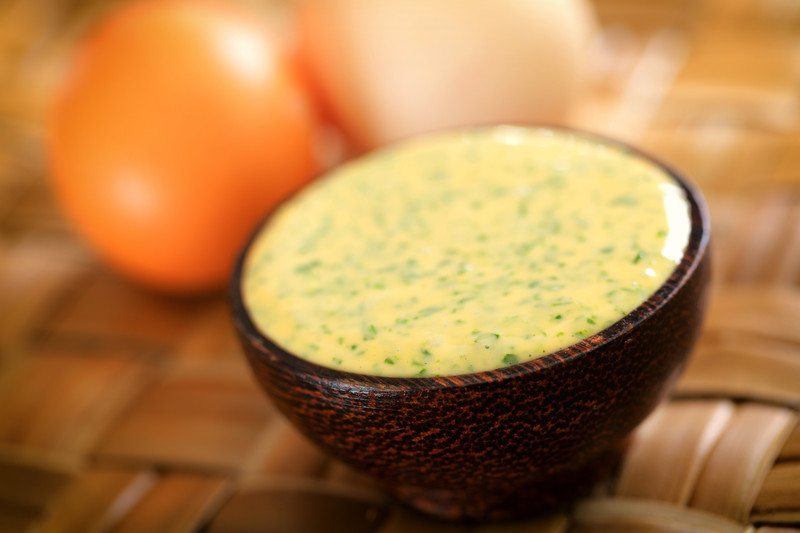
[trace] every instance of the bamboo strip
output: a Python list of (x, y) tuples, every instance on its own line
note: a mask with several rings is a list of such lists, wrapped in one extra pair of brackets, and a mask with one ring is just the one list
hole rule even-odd
[(777, 510), (796, 509), (800, 500), (800, 462), (778, 463), (766, 476), (753, 508), (758, 511)]
[(760, 487), (787, 437), (797, 421), (796, 413), (784, 408), (752, 404), (745, 404), (738, 408), (702, 470), (690, 503), (692, 507), (716, 513), (741, 522), (746, 520), (755, 501)]
[(578, 505), (573, 513), (573, 526), (570, 531), (574, 533), (587, 533), (612, 531), (617, 532), (668, 533), (702, 532), (711, 533), (740, 533), (744, 531), (744, 527), (728, 519), (706, 512), (693, 509), (687, 509), (664, 503), (644, 500), (615, 498), (589, 500)]
[(623, 497), (633, 497), (660, 500), (684, 506), (688, 501), (703, 464), (730, 420), (734, 412), (733, 403), (726, 401), (679, 401), (668, 404), (661, 408), (638, 429), (631, 446), (627, 451), (617, 485), (616, 494)]

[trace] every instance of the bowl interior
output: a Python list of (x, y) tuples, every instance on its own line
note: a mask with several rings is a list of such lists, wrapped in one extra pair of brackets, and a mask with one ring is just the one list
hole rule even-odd
[(235, 323), (246, 341), (260, 347), (277, 358), (293, 372), (331, 381), (340, 381), (347, 386), (357, 386), (384, 389), (422, 389), (452, 387), (502, 380), (541, 371), (554, 365), (562, 365), (585, 356), (646, 320), (670, 299), (694, 272), (706, 252), (710, 231), (709, 219), (706, 205), (701, 193), (675, 170), (653, 157), (621, 142), (598, 135), (568, 128), (546, 126), (546, 129), (565, 131), (601, 143), (615, 147), (649, 161), (663, 170), (684, 190), (689, 205), (691, 230), (686, 248), (680, 261), (666, 281), (649, 297), (641, 304), (615, 323), (593, 335), (574, 344), (538, 358), (501, 368), (465, 374), (430, 377), (387, 377), (350, 372), (323, 366), (299, 357), (286, 350), (260, 331), (253, 321), (244, 303), (242, 288), (243, 273), (247, 257), (260, 231), (269, 221), (273, 211), (264, 218), (238, 257), (230, 286), (230, 295)]

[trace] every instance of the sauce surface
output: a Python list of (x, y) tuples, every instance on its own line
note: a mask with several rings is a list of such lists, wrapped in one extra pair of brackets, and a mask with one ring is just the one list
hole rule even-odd
[(336, 169), (280, 208), (257, 237), (245, 263), (243, 290), (245, 304), (257, 328), (286, 350), (321, 365), (359, 373), (388, 376), (454, 375), (497, 368), (540, 357), (582, 340), (613, 324), (648, 298), (668, 278), (683, 255), (690, 231), (689, 208), (683, 190), (660, 168), (635, 154), (566, 132), (510, 127), (498, 127), (422, 137), (385, 149)]

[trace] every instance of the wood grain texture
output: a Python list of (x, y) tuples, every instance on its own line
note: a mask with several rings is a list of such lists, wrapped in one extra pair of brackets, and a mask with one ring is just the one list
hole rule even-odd
[(91, 449), (106, 427), (117, 419), (148, 383), (150, 372), (147, 366), (129, 354), (104, 351), (92, 357), (87, 350), (44, 347), (33, 357), (23, 359), (0, 375), (0, 443), (81, 456)]
[[(800, 4), (795, 0), (595, 0), (601, 30), (591, 57), (591, 83), (565, 122), (571, 126), (616, 136), (658, 156), (698, 183), (708, 199), (712, 217), (714, 281), (709, 321), (672, 401), (643, 426), (616, 478), (591, 488), (592, 498), (562, 513), (530, 521), (463, 527), (432, 521), (359, 490), (351, 469), (332, 462), (284, 421), (249, 380), (222, 295), (199, 300), (174, 300), (147, 293), (115, 277), (72, 233), (50, 195), (43, 144), (45, 107), (75, 40), (103, 14), (126, 0), (5, 0), (0, 7), (0, 531), (106, 531), (116, 528), (191, 531), (210, 523), (212, 530), (330, 530), (332, 525), (357, 530), (482, 531), (742, 531), (782, 531), (800, 528), (796, 465), (800, 457), (800, 427), (796, 426), (782, 444), (763, 427), (778, 418), (794, 418), (800, 405), (797, 363), (800, 359), (800, 243)], [(286, 13), (287, 0), (240, 0), (261, 14)], [(761, 414), (741, 418), (752, 406)], [(691, 507), (695, 500), (712, 512)]]
[(385, 500), (364, 492), (352, 489), (345, 486), (306, 481), (283, 481), (277, 480), (244, 487), (227, 502), (210, 524), (210, 532), (307, 531), (320, 531), (356, 533), (374, 531), (379, 524), (383, 522), (386, 512)]
[(677, 393), (689, 396), (694, 395), (717, 395), (725, 397), (748, 398), (781, 403), (796, 406), (800, 405), (800, 391), (797, 386), (800, 376), (800, 359), (797, 355), (797, 349), (779, 342), (739, 335), (734, 339), (726, 340), (716, 343), (709, 343), (697, 351), (688, 366), (677, 387)]
[(35, 517), (42, 513), (49, 503), (61, 492), (80, 470), (81, 464), (74, 456), (35, 451), (24, 448), (0, 446), (0, 477), (3, 481), (0, 485), (0, 504), (12, 510), (16, 510), (15, 515)]
[(705, 464), (697, 482), (690, 504), (693, 507), (717, 513), (742, 522), (747, 519), (761, 487), (787, 437), (797, 422), (797, 414), (785, 408), (750, 404), (746, 404), (739, 407)]
[(194, 531), (204, 524), (209, 516), (214, 514), (225, 499), (229, 482), (219, 477), (184, 473), (161, 476), (153, 487), (112, 527), (112, 531), (136, 533), (145, 531), (152, 532)]
[(797, 326), (797, 318), (800, 314), (800, 300), (798, 296), (799, 288), (793, 286), (747, 285), (718, 292), (712, 302), (707, 324), (707, 330), (722, 334), (731, 333), (742, 333), (795, 345), (800, 344), (800, 330)]
[(780, 454), (779, 458), (782, 460), (789, 460), (800, 459), (800, 424), (797, 424), (792, 432), (786, 440)]
[(669, 505), (661, 502), (632, 499), (598, 499), (586, 501), (578, 505), (574, 512), (572, 532), (591, 532), (614, 531), (660, 533), (675, 533), (693, 531), (699, 531), (712, 533), (744, 533), (744, 527), (736, 522), (711, 513)]
[(6, 246), (0, 245), (0, 347), (6, 350), (24, 346), (51, 308), (53, 295), (66, 289), (82, 271), (85, 265), (83, 255), (74, 243), (69, 243), (46, 237), (38, 237), (15, 242)]
[(105, 531), (120, 521), (158, 482), (158, 476), (152, 471), (95, 467), (87, 469), (74, 479), (50, 505), (37, 527), (41, 532), (56, 533), (91, 533)]
[(321, 475), (328, 460), (327, 456), (317, 447), (312, 444), (281, 416), (276, 416), (274, 422), (270, 425), (253, 455), (253, 459), (245, 468), (245, 475), (256, 478), (264, 476), (292, 476), (313, 478)]
[(159, 465), (180, 464), (186, 467), (211, 467), (218, 471), (230, 472), (239, 470), (246, 461), (271, 415), (272, 408), (261, 400), (260, 394), (242, 368), (225, 365), (177, 368), (161, 382), (148, 389), (130, 411), (121, 416), (98, 445), (96, 453), (101, 459), (137, 464), (154, 464)]
[(800, 499), (800, 462), (777, 463), (769, 472), (765, 479), (753, 508), (757, 511), (766, 511), (775, 509), (790, 508)]
[(664, 501), (680, 505), (686, 505), (704, 464), (735, 412), (735, 405), (729, 401), (708, 402), (689, 401), (685, 402), (673, 402), (660, 408), (649, 417), (637, 430), (632, 443), (626, 454), (616, 487), (616, 494), (623, 497), (641, 498)]
[(72, 295), (54, 308), (45, 325), (45, 334), (58, 339), (101, 339), (107, 342), (118, 342), (122, 344), (139, 344), (145, 347), (157, 348), (174, 347), (175, 340), (183, 337), (189, 330), (197, 314), (203, 307), (181, 299), (171, 299), (161, 295), (146, 292), (106, 272), (99, 275), (90, 275), (75, 281)]

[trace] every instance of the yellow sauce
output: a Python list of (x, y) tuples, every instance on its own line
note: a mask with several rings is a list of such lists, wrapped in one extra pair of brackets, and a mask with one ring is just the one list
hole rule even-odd
[(244, 302), (258, 328), (284, 349), (320, 365), (366, 374), (393, 376), (452, 375), (497, 368), (543, 356), (601, 331), (641, 304), (668, 278), (681, 258), (689, 237), (689, 209), (683, 190), (659, 167), (622, 149), (563, 132), (540, 129), (499, 127), (419, 138), (373, 154), (335, 170), (279, 209), (257, 238), (246, 261), (243, 282)]

